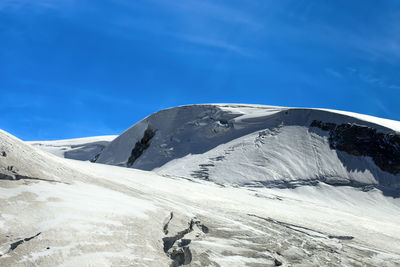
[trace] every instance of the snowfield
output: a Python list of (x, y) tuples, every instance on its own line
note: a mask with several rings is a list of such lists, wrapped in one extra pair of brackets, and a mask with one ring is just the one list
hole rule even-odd
[(118, 136), (108, 135), (110, 136), (101, 136), (71, 139), (51, 141), (27, 142), (27, 143), (37, 147), (47, 152), (51, 153), (60, 157), (68, 158), (80, 160), (91, 160), (99, 153), (113, 140)]
[(289, 266), (400, 266), (400, 184), (396, 153), (399, 122), (387, 121), (346, 113), (325, 110), (284, 108), (254, 105), (219, 104), (185, 106), (161, 111), (146, 118), (117, 137), (101, 137), (71, 140), (26, 143), (0, 130), (0, 266)]

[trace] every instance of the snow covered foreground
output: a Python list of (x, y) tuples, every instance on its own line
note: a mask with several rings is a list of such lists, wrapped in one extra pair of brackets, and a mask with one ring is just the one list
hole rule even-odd
[[(395, 194), (388, 194), (387, 188), (397, 189), (396, 175), (384, 172), (369, 158), (363, 156), (360, 162), (356, 156), (343, 154), (341, 159), (328, 148), (326, 132), (318, 130), (304, 132), (305, 126), (278, 122), (280, 132), (267, 132), (265, 126), (270, 116), (283, 111), (279, 108), (255, 108), (251, 106), (240, 107), (241, 115), (236, 117), (239, 106), (233, 106), (232, 119), (206, 123), (209, 118), (201, 117), (199, 121), (187, 120), (199, 124), (190, 137), (199, 151), (184, 154), (185, 141), (164, 138), (165, 128), (150, 125), (157, 130), (149, 143), (136, 150), (140, 152), (132, 165), (149, 164), (152, 147), (158, 147), (162, 153), (175, 143), (175, 152), (154, 159), (160, 166), (152, 166), (158, 173), (134, 169), (61, 158), (42, 151), (4, 132), (0, 131), (0, 266), (181, 266), (349, 266), (400, 266), (400, 198)], [(342, 177), (334, 177), (335, 183), (322, 179), (315, 183), (315, 177), (295, 179), (295, 175), (315, 174), (312, 165), (303, 166), (304, 161), (314, 161), (303, 154), (303, 162), (297, 156), (308, 151), (308, 140), (314, 144), (319, 137), (315, 151), (330, 153), (321, 155), (320, 175), (329, 165), (333, 172), (342, 172)], [(282, 170), (293, 163), (269, 155), (271, 161), (252, 162), (258, 158), (249, 155), (268, 153), (281, 151), (302, 167), (292, 169), (292, 175), (279, 183), (280, 176), (268, 177), (272, 172), (257, 176), (257, 172), (268, 171), (268, 167), (257, 171), (254, 166), (273, 166), (281, 162)], [(97, 158), (97, 162), (106, 161), (107, 156), (121, 142), (121, 148), (128, 147), (128, 156), (113, 160), (118, 165), (126, 166), (131, 152), (148, 128), (147, 120), (138, 124), (143, 130), (129, 146), (122, 146), (122, 140), (137, 124), (106, 146)], [(206, 171), (207, 176), (192, 176), (195, 161), (218, 157), (220, 152), (225, 152), (232, 145), (237, 145), (223, 160), (214, 160), (221, 163), (216, 172)], [(365, 164), (363, 169), (339, 169), (349, 157), (353, 164)], [(251, 150), (251, 138), (259, 136), (260, 131), (266, 132), (259, 147), (253, 143), (258, 150)], [(179, 131), (187, 136), (190, 124), (184, 124), (173, 137), (180, 138)], [(241, 174), (225, 173), (223, 169), (236, 168), (241, 170)], [(287, 154), (283, 142), (290, 142), (285, 145), (298, 150)], [(211, 128), (222, 140), (206, 134)], [(298, 142), (305, 139), (303, 152), (299, 150)], [(201, 146), (196, 136), (211, 147)], [(308, 123), (316, 119), (313, 114), (306, 119)], [(249, 124), (254, 126), (255, 132), (248, 132)], [(361, 185), (342, 181), (344, 177)], [(175, 162), (177, 175), (173, 173), (172, 163)], [(331, 118), (343, 123), (343, 117)], [(378, 127), (380, 131), (387, 131), (387, 127)], [(165, 158), (172, 160), (160, 165)], [(171, 129), (176, 126), (171, 118)], [(234, 125), (234, 130), (225, 126)], [(383, 173), (385, 180), (378, 177)], [(330, 160), (330, 165), (323, 160)], [(185, 173), (185, 165), (189, 171)]]

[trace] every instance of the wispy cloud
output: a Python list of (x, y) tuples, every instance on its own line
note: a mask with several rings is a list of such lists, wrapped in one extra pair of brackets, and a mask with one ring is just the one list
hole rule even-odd
[(327, 73), (332, 76), (336, 78), (342, 79), (343, 78), (343, 74), (338, 71), (331, 68), (327, 68), (325, 69), (326, 73)]
[[(192, 20), (211, 19), (223, 22), (230, 23), (236, 23), (248, 25), (253, 27), (257, 27), (261, 26), (260, 22), (254, 17), (254, 14), (247, 13), (246, 11), (238, 7), (234, 8), (229, 1), (227, 2), (219, 1), (219, 2), (207, 0), (202, 1), (192, 0), (179, 0), (175, 1), (163, 0), (152, 0), (153, 3), (161, 6), (175, 15), (181, 16), (181, 17), (190, 22)], [(245, 4), (250, 6), (250, 3)], [(206, 23), (208, 21), (203, 21)]]
[[(253, 15), (239, 9), (230, 7), (227, 3), (216, 3), (213, 1), (196, 1), (192, 0), (180, 1), (152, 0), (151, 2), (155, 9), (161, 10), (162, 15), (157, 19), (139, 14), (135, 16), (128, 14), (116, 17), (110, 18), (107, 31), (111, 34), (115, 34), (123, 38), (135, 40), (138, 37), (131, 32), (141, 31), (146, 35), (150, 34), (160, 36), (160, 39), (169, 39), (172, 37), (175, 41), (195, 45), (204, 49), (213, 49), (222, 50), (244, 56), (249, 56), (250, 52), (245, 46), (241, 36), (238, 32), (243, 28), (247, 31), (260, 30), (263, 26)], [(136, 10), (146, 9), (148, 3), (144, 4), (118, 1), (128, 9)], [(180, 46), (169, 47), (162, 46), (163, 49), (178, 51)], [(188, 48), (186, 45), (182, 51), (186, 53)]]
[(222, 39), (216, 39), (209, 36), (192, 36), (189, 34), (187, 35), (176, 35), (174, 36), (178, 38), (185, 42), (198, 46), (203, 46), (207, 48), (211, 48), (220, 50), (224, 50), (230, 52), (239, 54), (243, 56), (250, 56), (249, 52), (243, 47), (234, 44)]
[(397, 77), (388, 76), (383, 73), (376, 70), (371, 70), (367, 71), (360, 67), (348, 67), (343, 69), (339, 69), (327, 68), (326, 73), (336, 78), (340, 78), (341, 80), (349, 82), (354, 81), (362, 88), (374, 88), (380, 90), (389, 90), (391, 89), (396, 90), (400, 90), (400, 81), (395, 79)]

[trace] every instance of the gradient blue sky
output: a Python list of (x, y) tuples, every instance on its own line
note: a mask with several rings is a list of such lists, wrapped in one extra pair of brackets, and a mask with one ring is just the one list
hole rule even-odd
[(326, 1), (316, 0), (130, 0), (0, 0), (0, 128), (25, 140), (57, 139), (120, 133), (144, 117), (160, 109), (183, 104), (228, 102), (307, 107), (320, 107), (352, 111), (400, 121), (400, 0), (330, 0)]

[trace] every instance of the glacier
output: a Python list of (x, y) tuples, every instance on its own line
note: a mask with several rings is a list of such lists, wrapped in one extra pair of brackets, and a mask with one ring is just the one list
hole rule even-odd
[(160, 111), (145, 118), (118, 136), (104, 136), (71, 140), (24, 142), (4, 131), (0, 131), (0, 266), (274, 266), (400, 266), (400, 218), (399, 177), (397, 157), (400, 122), (341, 111), (237, 104), (206, 104), (177, 107)]

